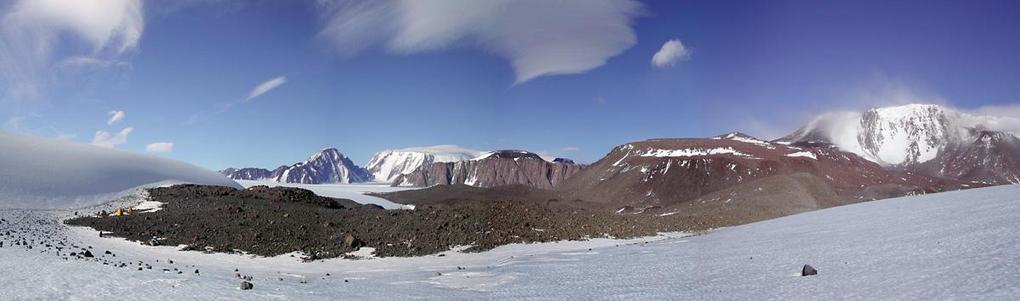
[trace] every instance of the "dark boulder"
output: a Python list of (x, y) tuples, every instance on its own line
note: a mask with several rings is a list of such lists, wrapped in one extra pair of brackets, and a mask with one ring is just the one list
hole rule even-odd
[(818, 273), (816, 269), (809, 265), (805, 264), (802, 269), (801, 277), (802, 276), (806, 276), (817, 275), (817, 273)]
[(253, 289), (253, 284), (247, 281), (242, 281), (240, 284), (240, 289), (243, 290), (249, 290)]

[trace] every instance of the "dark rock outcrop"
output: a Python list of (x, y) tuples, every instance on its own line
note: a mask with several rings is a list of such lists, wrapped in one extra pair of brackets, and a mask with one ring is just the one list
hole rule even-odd
[(236, 180), (264, 180), (273, 179), (285, 170), (288, 166), (281, 166), (272, 171), (261, 168), (242, 168), (238, 169), (232, 168), (228, 168), (219, 172), (223, 174), (229, 178)]
[(518, 184), (536, 188), (550, 189), (581, 170), (583, 166), (562, 160), (558, 162), (550, 162), (543, 159), (538, 155), (530, 152), (514, 150), (501, 150), (492, 152), (488, 155), (477, 159), (455, 162), (439, 162), (427, 165), (409, 174), (402, 175), (394, 181), (394, 186), (402, 186), (425, 187), (437, 185), (444, 185), (461, 184), (478, 187), (493, 187)]
[(802, 269), (801, 276), (806, 276), (817, 275), (818, 271), (816, 269), (809, 265), (805, 264)]

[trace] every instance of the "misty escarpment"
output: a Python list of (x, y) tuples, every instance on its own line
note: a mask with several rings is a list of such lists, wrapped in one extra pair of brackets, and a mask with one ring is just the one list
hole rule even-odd
[(893, 107), (873, 108), (861, 113), (828, 114), (817, 118), (807, 125), (778, 141), (789, 143), (805, 143), (830, 144), (891, 169), (903, 170), (924, 175), (992, 185), (1020, 183), (1020, 140), (1010, 133), (988, 129), (988, 125), (997, 123), (993, 117), (972, 115), (937, 105), (913, 104)]
[(545, 160), (535, 153), (516, 150), (501, 150), (492, 152), (471, 160), (452, 162), (442, 162), (425, 165), (411, 173), (402, 175), (395, 179), (393, 185), (398, 186), (425, 187), (437, 185), (445, 185), (460, 184), (478, 187), (493, 187), (518, 184), (541, 189), (550, 189), (581, 170), (582, 166), (567, 160), (555, 160), (551, 162)]

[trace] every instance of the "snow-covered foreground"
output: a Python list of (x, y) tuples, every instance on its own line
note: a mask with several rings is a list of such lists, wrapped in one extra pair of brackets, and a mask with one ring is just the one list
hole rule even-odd
[(378, 197), (366, 195), (363, 193), (374, 192), (380, 193), (407, 190), (411, 188), (403, 187), (390, 187), (389, 184), (381, 183), (347, 184), (313, 184), (283, 183), (265, 180), (237, 180), (237, 182), (246, 188), (251, 186), (262, 185), (273, 187), (278, 186), (295, 187), (310, 190), (321, 196), (349, 199), (362, 204), (375, 204), (387, 209), (399, 209), (402, 205)]
[[(179, 252), (170, 247), (147, 247), (117, 239), (100, 238), (91, 230), (78, 228), (62, 232), (72, 239), (98, 250), (111, 250), (119, 261), (153, 263), (153, 270), (138, 271), (132, 266), (120, 268), (85, 261), (65, 261), (37, 249), (29, 250), (6, 243), (0, 250), (0, 299), (172, 299), (176, 300), (259, 299), (537, 299), (728, 299), (732, 300), (789, 299), (1014, 299), (1020, 292), (1020, 186), (996, 187), (884, 200), (829, 209), (715, 231), (699, 236), (670, 235), (626, 241), (603, 240), (504, 246), (485, 253), (467, 254), (450, 251), (444, 256), (347, 260), (302, 263), (291, 257), (254, 258), (238, 255)], [(0, 228), (61, 226), (25, 221), (66, 214), (47, 211), (2, 210)], [(238, 290), (234, 269), (253, 277), (254, 290)], [(817, 276), (799, 277), (801, 265), (810, 264), (820, 270)], [(162, 268), (182, 268), (184, 274), (164, 273)]]

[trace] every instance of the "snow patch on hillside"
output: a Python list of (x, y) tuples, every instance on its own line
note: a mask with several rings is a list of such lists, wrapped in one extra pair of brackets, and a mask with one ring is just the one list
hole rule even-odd
[(640, 157), (692, 157), (712, 155), (731, 155), (745, 157), (752, 157), (751, 155), (738, 151), (730, 147), (718, 147), (714, 148), (693, 148), (671, 149), (660, 149), (654, 148), (646, 150), (638, 154)]
[(813, 159), (817, 160), (817, 158), (815, 154), (809, 151), (799, 151), (801, 152), (796, 152), (788, 154), (785, 155), (788, 157), (804, 157)]
[(769, 142), (755, 138), (741, 135), (737, 133), (729, 133), (724, 136), (716, 137), (711, 138), (717, 140), (725, 139), (730, 140), (762, 146), (768, 146), (772, 144)]

